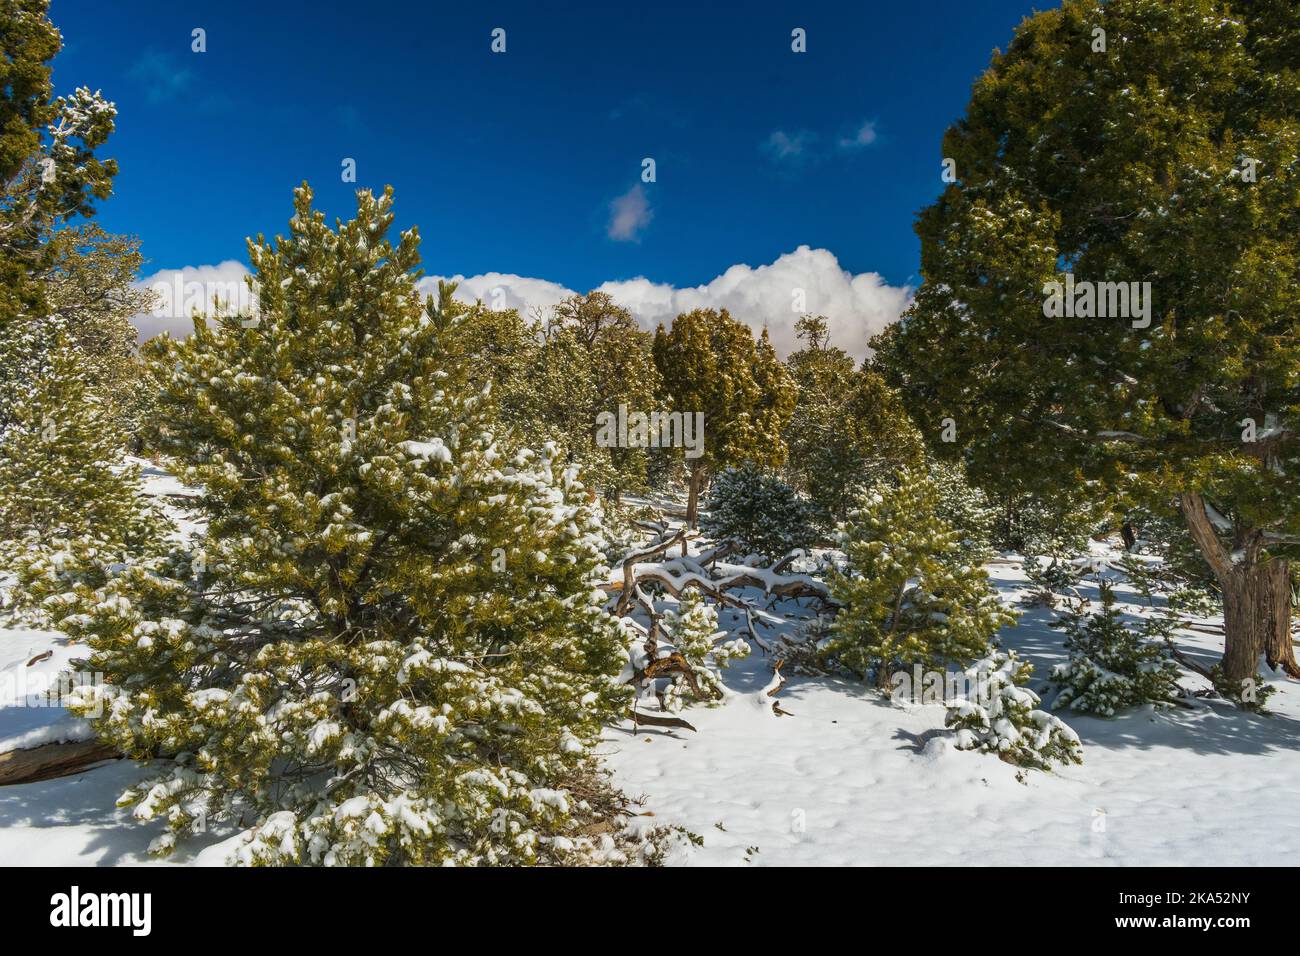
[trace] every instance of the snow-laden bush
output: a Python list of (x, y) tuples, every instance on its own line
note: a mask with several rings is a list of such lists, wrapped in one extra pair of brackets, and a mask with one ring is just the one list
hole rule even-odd
[(992, 753), (1017, 766), (1048, 770), (1053, 763), (1082, 763), (1081, 746), (1076, 733), (1056, 716), (1038, 708), (1041, 701), (1038, 695), (1022, 685), (1029, 679), (1032, 668), (1013, 654), (998, 651), (979, 661), (965, 672), (970, 688), (969, 694), (949, 703), (945, 725), (956, 730), (955, 748)]
[(950, 664), (964, 664), (988, 654), (993, 636), (1016, 619), (1001, 606), (985, 572), (965, 555), (961, 535), (937, 514), (942, 494), (938, 485), (923, 472), (903, 470), (895, 484), (882, 484), (839, 530), (839, 543), (845, 554), (845, 565), (828, 576), (832, 597), (842, 605), (821, 648), (824, 659), (864, 679), (874, 670), (878, 687), (888, 686), (891, 671), (916, 665), (945, 671)]
[(454, 304), (422, 300), (415, 285), (418, 239), (413, 230), (390, 244), (391, 197), (358, 193), (358, 218), (331, 230), (305, 187), (297, 192), (289, 238), (249, 244), (260, 291), (258, 321), (231, 314), (210, 321), (185, 340), (155, 339), (145, 349), (161, 380), (158, 437), (181, 465), (180, 479), (201, 490), (206, 532), (183, 551), (117, 568), (96, 587), (82, 585), (45, 602), (64, 630), (93, 649), (87, 666), (105, 677), (68, 705), (91, 719), (100, 736), (154, 772), (122, 796), (136, 819), (167, 824), (152, 849), (165, 853), (202, 822), (246, 828), (235, 859), (245, 863), (364, 864), (509, 864), (619, 861), (628, 857), (612, 838), (589, 835), (609, 819), (590, 751), (606, 720), (625, 709), (631, 691), (616, 679), (628, 657), (622, 633), (603, 609), (600, 510), (553, 451), (504, 453), (490, 403), (463, 383), (446, 347), (458, 324)]
[[(728, 633), (718, 627), (717, 610), (692, 591), (686, 591), (677, 607), (666, 612), (661, 623), (661, 631), (668, 643), (659, 653), (666, 654), (676, 651), (681, 654), (704, 689), (716, 697), (722, 697), (725, 691), (720, 672), (733, 661), (748, 655), (751, 649), (743, 639), (720, 640)], [(681, 708), (681, 690), (686, 678), (677, 673), (664, 696), (664, 707), (675, 712)]]
[(724, 471), (713, 481), (706, 513), (701, 516), (701, 529), (718, 541), (733, 540), (749, 552), (770, 560), (776, 560), (793, 550), (810, 546), (817, 539), (810, 508), (791, 486), (751, 464)]
[(1146, 704), (1167, 705), (1178, 693), (1178, 667), (1171, 658), (1165, 640), (1149, 640), (1148, 633), (1159, 633), (1165, 628), (1160, 622), (1149, 620), (1142, 631), (1134, 631), (1125, 625), (1115, 603), (1113, 590), (1105, 580), (1100, 585), (1100, 610), (1088, 614), (1081, 608), (1068, 615), (1064, 623), (1067, 633), (1065, 644), (1070, 660), (1054, 667), (1050, 683), (1058, 690), (1052, 706), (1108, 717), (1121, 710)]
[[(82, 367), (87, 361), (72, 343), (60, 339), (48, 357), (49, 365), (11, 407), (12, 419), (0, 437), (0, 561), (18, 570), (21, 581), (43, 575), (27, 566), (47, 560), (60, 563), (59, 554), (75, 541), (82, 549), (94, 549), (111, 562), (156, 548), (168, 531), (164, 517), (142, 493), (137, 469), (121, 465), (126, 438), (107, 405), (93, 392)], [(19, 599), (26, 599), (25, 584), (19, 588)]]
[(1028, 594), (1022, 598), (1022, 603), (1031, 606), (1042, 606), (1055, 609), (1061, 595), (1067, 592), (1077, 595), (1076, 587), (1082, 577), (1082, 571), (1071, 562), (1055, 555), (1044, 561), (1039, 556), (1031, 555), (1024, 561), (1024, 569), (1028, 583)]

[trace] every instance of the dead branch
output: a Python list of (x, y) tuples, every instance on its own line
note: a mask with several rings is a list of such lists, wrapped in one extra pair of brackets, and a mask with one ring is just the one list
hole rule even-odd
[(651, 726), (688, 729), (694, 732), (698, 732), (696, 728), (684, 719), (673, 717), (666, 717), (640, 713), (633, 706), (628, 712), (635, 726)]
[(45, 744), (37, 747), (16, 750), (0, 753), (0, 785), (12, 785), (36, 782), (74, 774), (104, 760), (116, 759), (121, 756), (114, 747), (95, 741), (77, 741)]

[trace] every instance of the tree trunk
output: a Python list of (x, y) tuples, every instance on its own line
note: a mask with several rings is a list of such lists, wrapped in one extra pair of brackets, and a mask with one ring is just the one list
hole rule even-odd
[(1132, 551), (1137, 542), (1135, 530), (1130, 522), (1126, 521), (1122, 523), (1121, 534), (1126, 551)]
[(704, 468), (702, 464), (696, 463), (691, 466), (689, 482), (688, 500), (686, 520), (689, 528), (694, 529), (698, 527), (698, 501), (704, 478)]
[(1264, 642), (1263, 653), (1270, 667), (1282, 669), (1289, 677), (1300, 678), (1300, 667), (1297, 663), (1291, 634), (1292, 598), (1289, 559), (1275, 558), (1267, 564), (1268, 581), (1266, 588), (1261, 591), (1261, 597), (1265, 598), (1259, 611), (1264, 622)]
[(1281, 621), (1289, 641), (1290, 604), (1289, 571), (1285, 560), (1258, 560), (1263, 536), (1257, 530), (1237, 531), (1234, 542), (1234, 553), (1230, 554), (1218, 538), (1199, 493), (1183, 493), (1180, 497), (1180, 506), (1192, 538), (1210, 566), (1223, 592), (1225, 632), (1225, 644), (1222, 665), (1223, 676), (1234, 684), (1257, 677), (1259, 657), (1277, 640), (1268, 635), (1275, 634)]

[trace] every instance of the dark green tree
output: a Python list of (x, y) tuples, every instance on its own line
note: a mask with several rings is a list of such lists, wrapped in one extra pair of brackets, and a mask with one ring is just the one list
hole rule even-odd
[(769, 469), (781, 465), (787, 452), (781, 435), (796, 405), (796, 391), (793, 381), (771, 347), (765, 329), (756, 342), (749, 327), (731, 317), (727, 310), (700, 309), (679, 315), (668, 330), (660, 325), (653, 342), (654, 361), (661, 377), (665, 405), (675, 414), (703, 414), (704, 436), (700, 455), (685, 455), (689, 473), (687, 521), (692, 528), (698, 524), (698, 499), (710, 475), (720, 468), (749, 462)]
[[(1222, 588), (1227, 632), (1222, 670), (1229, 681), (1254, 680), (1260, 655), (1298, 677), (1290, 635), (1289, 561), (1300, 541), (1300, 194), (1299, 20), (1293, 0), (1226, 3), (1214, 0), (1065, 0), (1061, 7), (1028, 18), (974, 86), (966, 115), (943, 138), (943, 155), (953, 160), (958, 179), (919, 218), (924, 283), (908, 316), (877, 342), (881, 359), (937, 453), (964, 454), (977, 484), (1013, 481), (1018, 490), (1050, 497), (1070, 494), (1087, 480), (1129, 502), (1178, 511)], [(935, 441), (946, 428), (956, 442)]]

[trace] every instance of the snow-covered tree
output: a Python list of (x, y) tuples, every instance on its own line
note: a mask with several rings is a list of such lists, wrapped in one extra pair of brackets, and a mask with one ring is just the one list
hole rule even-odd
[(1050, 682), (1059, 691), (1053, 702), (1054, 707), (1068, 707), (1076, 711), (1109, 717), (1121, 710), (1146, 704), (1167, 705), (1177, 694), (1178, 667), (1169, 655), (1167, 644), (1126, 626), (1116, 605), (1113, 589), (1105, 580), (1100, 585), (1100, 609), (1092, 614), (1080, 607), (1066, 617), (1064, 624), (1067, 634), (1065, 646), (1069, 653), (1069, 661), (1054, 666)]
[[(661, 654), (680, 653), (703, 689), (719, 698), (725, 693), (720, 673), (730, 662), (748, 655), (751, 647), (742, 639), (722, 640), (728, 633), (719, 627), (716, 609), (692, 590), (684, 593), (679, 604), (665, 613), (661, 625)], [(665, 696), (665, 708), (675, 711), (681, 707), (681, 690), (685, 680), (683, 674), (676, 674)]]
[(156, 545), (163, 534), (160, 516), (142, 495), (136, 470), (121, 464), (125, 435), (105, 402), (88, 387), (82, 354), (67, 341), (59, 341), (48, 356), (49, 366), (10, 410), (10, 423), (0, 436), (0, 541), (22, 542), (29, 558), (61, 552), (74, 543), (94, 548), (105, 561), (117, 561)]
[(106, 682), (80, 691), (101, 736), (159, 772), (123, 795), (136, 818), (167, 823), (153, 849), (165, 853), (201, 820), (248, 827), (235, 858), (244, 863), (393, 864), (573, 862), (622, 858), (613, 841), (579, 833), (597, 818), (590, 749), (605, 719), (625, 705), (630, 691), (616, 680), (628, 655), (619, 629), (602, 609), (599, 512), (549, 449), (504, 453), (486, 396), (464, 386), (447, 343), (457, 335), (456, 318), (417, 293), (418, 234), (412, 228), (390, 243), (391, 193), (359, 192), (357, 218), (330, 228), (305, 185), (297, 191), (288, 237), (249, 242), (260, 311), (199, 321), (191, 338), (154, 340), (146, 350), (164, 382), (156, 440), (180, 463), (180, 478), (200, 489), (207, 530), (188, 550), (125, 568), (96, 589), (81, 588), (62, 599), (64, 629), (91, 645), (90, 665)]
[(956, 747), (960, 750), (977, 750), (994, 754), (1017, 766), (1049, 771), (1053, 763), (1082, 763), (1082, 749), (1077, 734), (1056, 716), (1038, 708), (1041, 701), (1037, 694), (1022, 685), (1028, 680), (1032, 669), (1028, 663), (1020, 661), (1015, 654), (997, 651), (980, 660), (965, 671), (970, 690), (968, 694), (949, 703), (945, 724), (956, 731)]
[(796, 549), (809, 547), (816, 538), (809, 507), (788, 484), (752, 464), (722, 471), (711, 487), (706, 511), (701, 519), (701, 529), (718, 541), (733, 541), (749, 552), (773, 561)]
[(916, 664), (943, 669), (950, 663), (965, 663), (985, 656), (997, 631), (1015, 618), (1001, 607), (984, 571), (963, 555), (961, 535), (936, 514), (941, 501), (939, 488), (926, 474), (905, 469), (894, 483), (882, 483), (840, 529), (839, 543), (845, 554), (845, 567), (832, 573), (829, 582), (832, 596), (843, 605), (822, 648), (826, 658), (863, 677), (874, 670), (878, 686), (887, 686), (891, 669)]
[[(37, 376), (48, 370), (58, 339), (69, 331), (64, 317), (52, 312), (49, 277), (68, 246), (57, 239), (60, 227), (72, 218), (93, 216), (96, 201), (109, 197), (116, 164), (95, 155), (114, 130), (115, 108), (98, 93), (81, 87), (64, 96), (54, 96), (49, 63), (61, 49), (62, 38), (48, 18), (48, 0), (12, 0), (0, 6), (0, 432), (12, 421), (13, 410)], [(94, 352), (86, 352), (86, 361), (95, 361)]]

